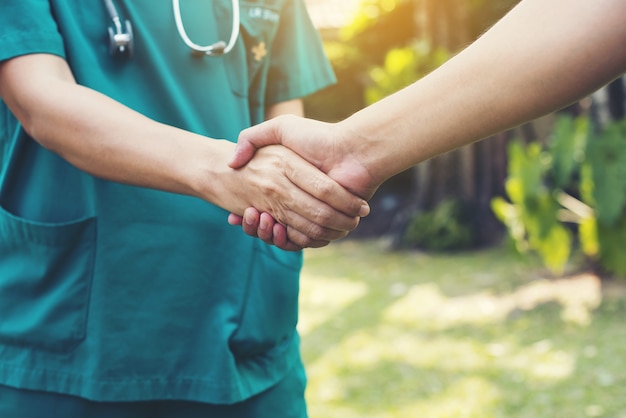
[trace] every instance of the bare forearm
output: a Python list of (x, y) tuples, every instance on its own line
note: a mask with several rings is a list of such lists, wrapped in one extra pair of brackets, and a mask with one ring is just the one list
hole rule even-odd
[[(226, 141), (217, 141), (153, 121), (98, 93), (77, 86), (74, 98), (63, 108), (54, 109), (53, 114), (39, 115), (43, 119), (34, 124), (33, 136), (74, 165), (90, 174), (113, 181), (201, 197), (195, 175), (200, 166), (209, 166), (217, 164), (219, 160), (218, 149), (229, 147)], [(38, 127), (42, 127), (46, 131), (38, 134)]]
[[(269, 149), (243, 170), (233, 170), (227, 163), (236, 147), (232, 142), (204, 137), (154, 121), (95, 91), (76, 84), (68, 66), (61, 58), (48, 55), (35, 55), (16, 58), (0, 64), (0, 95), (33, 138), (77, 167), (93, 175), (112, 181), (199, 197), (233, 213), (242, 214), (247, 207), (257, 207), (273, 216), (277, 220), (302, 232), (300, 246), (305, 246), (312, 240), (327, 241), (344, 235), (358, 224), (357, 215), (364, 203), (291, 151), (277, 147)], [(339, 205), (332, 207), (324, 203), (326, 194), (338, 197)], [(295, 102), (278, 108), (293, 111), (299, 104)]]
[(525, 0), (476, 42), (436, 71), (413, 85), (362, 111), (340, 124), (345, 136), (354, 138), (354, 151), (379, 181), (426, 159), (514, 126), (564, 106), (589, 93), (622, 73), (626, 68), (626, 28), (622, 22), (626, 12), (626, 3), (621, 0), (550, 0)]
[[(28, 56), (20, 58), (21, 62), (9, 62), (2, 65), (4, 87), (1, 91), (4, 99), (32, 137), (45, 147), (58, 154), (79, 168), (95, 176), (118, 182), (196, 196), (198, 192), (193, 175), (193, 163), (201, 156), (211, 158), (209, 141), (199, 136), (154, 121), (97, 92), (76, 84), (61, 58), (50, 56)], [(45, 63), (50, 71), (44, 74), (28, 68), (40, 68)], [(217, 141), (210, 141), (212, 146), (217, 147)]]

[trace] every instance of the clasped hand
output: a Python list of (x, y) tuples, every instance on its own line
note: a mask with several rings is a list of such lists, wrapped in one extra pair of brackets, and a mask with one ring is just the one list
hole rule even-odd
[[(366, 169), (349, 149), (347, 141), (343, 141), (335, 125), (289, 115), (285, 115), (245, 130), (240, 134), (235, 154), (229, 165), (233, 169), (241, 169), (254, 163), (257, 158), (254, 153), (261, 154), (260, 148), (275, 144), (280, 144), (290, 149), (306, 160), (316, 169), (326, 174), (328, 178), (320, 181), (319, 172), (314, 175), (303, 173), (291, 173), (290, 178), (294, 186), (300, 189), (296, 194), (302, 198), (300, 206), (291, 210), (315, 212), (320, 216), (310, 217), (293, 216), (298, 224), (291, 224), (277, 218), (275, 213), (271, 214), (254, 207), (246, 208), (242, 216), (230, 214), (229, 223), (242, 226), (244, 232), (286, 250), (296, 250), (308, 247), (323, 247), (331, 241), (344, 237), (358, 225), (358, 218), (369, 215), (369, 207), (366, 202), (373, 194), (378, 186)], [(339, 224), (338, 220), (347, 217), (353, 217), (357, 221), (351, 224), (345, 222)], [(362, 204), (356, 212), (354, 203), (357, 197)]]

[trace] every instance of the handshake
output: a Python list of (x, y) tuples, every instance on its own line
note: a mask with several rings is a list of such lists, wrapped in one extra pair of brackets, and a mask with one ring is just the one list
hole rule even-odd
[[(243, 131), (240, 135), (235, 153), (228, 166), (237, 170), (247, 165), (262, 148), (280, 145), (290, 149), (283, 158), (290, 160), (282, 170), (289, 181), (287, 185), (283, 182), (281, 187), (292, 190), (283, 190), (276, 196), (283, 201), (268, 205), (271, 209), (249, 207), (240, 215), (231, 214), (228, 222), (233, 225), (240, 225), (246, 233), (285, 250), (293, 251), (308, 247), (323, 247), (333, 241), (344, 237), (358, 226), (360, 218), (368, 215), (370, 210), (367, 202), (384, 179), (366, 157), (364, 143), (357, 143), (358, 137), (343, 131), (344, 125), (321, 122), (290, 115), (284, 115)], [(267, 177), (271, 177), (273, 173), (266, 172)]]
[[(246, 233), (287, 250), (323, 246), (348, 234), (369, 211), (367, 201), (384, 180), (422, 161), (471, 143), (559, 109), (584, 97), (603, 85), (622, 76), (626, 70), (626, 30), (622, 21), (626, 11), (626, 2), (607, 0), (592, 2), (523, 0), (480, 38), (440, 67), (413, 84), (335, 124), (324, 123), (292, 116), (282, 116), (242, 132), (229, 168), (231, 175), (245, 171), (253, 192), (258, 185), (268, 185), (253, 199), (239, 191), (238, 203), (228, 209), (243, 216), (230, 215), (229, 223), (242, 226)], [(279, 176), (262, 161), (280, 161), (284, 159)], [(269, 189), (276, 196), (262, 196)]]

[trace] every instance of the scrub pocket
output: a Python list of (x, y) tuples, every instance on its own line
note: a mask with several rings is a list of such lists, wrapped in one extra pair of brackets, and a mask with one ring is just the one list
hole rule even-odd
[[(247, 97), (251, 86), (257, 76), (267, 69), (270, 57), (270, 48), (276, 35), (283, 0), (269, 0), (249, 1), (240, 1), (240, 15), (241, 19), (240, 30), (240, 39), (232, 52), (225, 56), (226, 71), (230, 81), (233, 92), (240, 97)], [(232, 12), (229, 1), (227, 6), (220, 10), (222, 26), (226, 22), (231, 25), (232, 17)], [(223, 29), (230, 33), (230, 28)]]
[(93, 272), (96, 232), (95, 218), (88, 218), (66, 223), (36, 223), (17, 217), (0, 206), (0, 342), (9, 345), (34, 348), (54, 352), (68, 352), (85, 338), (89, 297)]
[(295, 331), (298, 319), (298, 308), (299, 278), (302, 265), (302, 252), (286, 252), (259, 242), (256, 246), (251, 265), (246, 296), (243, 301), (242, 314), (239, 328), (230, 340), (231, 351), (240, 359), (264, 353), (292, 338)]

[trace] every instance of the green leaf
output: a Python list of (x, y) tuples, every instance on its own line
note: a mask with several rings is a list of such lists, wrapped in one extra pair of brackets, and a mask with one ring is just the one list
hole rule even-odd
[(583, 160), (585, 156), (585, 149), (589, 132), (589, 119), (582, 117), (575, 119), (569, 116), (561, 116), (556, 121), (553, 134), (549, 146), (550, 152), (553, 160), (552, 165), (552, 169), (556, 186), (562, 188), (567, 188), (571, 181), (572, 175)]
[(626, 244), (626, 213), (623, 213), (619, 221), (611, 227), (599, 225), (599, 243), (600, 247), (599, 258), (602, 266), (610, 272), (622, 277), (626, 276), (626, 258), (625, 254)]
[(542, 178), (545, 170), (541, 158), (541, 149), (540, 145), (535, 143), (525, 146), (518, 140), (513, 140), (509, 145), (509, 175), (506, 185), (507, 192), (512, 201), (516, 203), (521, 203), (529, 197), (535, 197), (542, 193), (546, 193)]
[(595, 217), (582, 219), (579, 225), (579, 239), (581, 243), (582, 250), (585, 255), (592, 258), (596, 258), (598, 255), (600, 250), (600, 246), (598, 234), (598, 227)]
[(558, 223), (554, 223), (551, 228), (543, 239), (535, 241), (534, 247), (540, 255), (548, 268), (555, 274), (562, 274), (570, 256), (572, 244), (571, 232)]
[(626, 122), (621, 121), (608, 126), (600, 137), (588, 142), (587, 153), (592, 168), (593, 182), (593, 199), (596, 203), (596, 209), (599, 222), (608, 227), (613, 226), (618, 220), (626, 205)]

